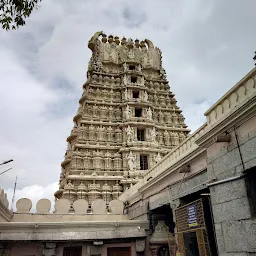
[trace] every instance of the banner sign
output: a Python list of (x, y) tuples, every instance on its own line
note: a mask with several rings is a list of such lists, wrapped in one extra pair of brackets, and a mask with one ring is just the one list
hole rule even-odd
[(188, 223), (189, 227), (196, 227), (198, 226), (196, 212), (196, 205), (191, 205), (187, 207)]

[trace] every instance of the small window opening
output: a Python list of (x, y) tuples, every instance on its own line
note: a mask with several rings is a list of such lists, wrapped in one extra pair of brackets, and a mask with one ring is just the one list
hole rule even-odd
[(132, 75), (131, 79), (131, 83), (137, 83), (137, 77), (133, 77)]
[(135, 66), (133, 65), (129, 65), (129, 70), (135, 70)]
[(139, 99), (139, 91), (133, 91), (133, 98), (137, 99), (138, 97)]
[(140, 108), (135, 108), (135, 117), (141, 117), (142, 115), (142, 109)]
[(82, 247), (78, 246), (76, 247), (64, 247), (63, 256), (82, 256)]
[(137, 129), (137, 140), (140, 141), (145, 141), (145, 130), (143, 129)]
[(256, 217), (256, 167), (254, 167), (246, 171), (247, 175), (246, 179), (247, 193), (250, 207), (251, 213), (253, 217)]
[(143, 170), (148, 170), (148, 156), (146, 155), (140, 155), (140, 169)]

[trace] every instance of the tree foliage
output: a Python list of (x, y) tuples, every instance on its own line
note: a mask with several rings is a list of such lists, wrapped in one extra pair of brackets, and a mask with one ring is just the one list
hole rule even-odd
[(12, 29), (16, 29), (21, 26), (25, 26), (25, 19), (29, 17), (32, 12), (35, 8), (38, 8), (38, 3), (42, 1), (40, 0), (0, 0), (0, 23), (3, 29), (8, 30)]

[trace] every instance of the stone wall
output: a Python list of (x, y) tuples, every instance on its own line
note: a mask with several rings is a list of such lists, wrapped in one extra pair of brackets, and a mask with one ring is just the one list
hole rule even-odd
[(130, 219), (134, 219), (147, 220), (148, 206), (148, 200), (142, 200), (140, 201), (135, 203), (127, 208), (128, 214)]
[(208, 169), (209, 179), (214, 178), (218, 181), (209, 185), (217, 240), (219, 253), (220, 256), (237, 255), (242, 256), (255, 255), (256, 251), (256, 223), (248, 200), (245, 171), (256, 166), (256, 118), (254, 117), (236, 129), (238, 141), (240, 147), (241, 155), (240, 154), (234, 131), (232, 133), (232, 138), (230, 143), (220, 143), (211, 145), (208, 149)]

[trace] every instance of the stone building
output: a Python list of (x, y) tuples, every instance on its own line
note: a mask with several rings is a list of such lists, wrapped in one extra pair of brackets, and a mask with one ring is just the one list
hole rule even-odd
[(27, 198), (18, 199), (15, 213), (9, 210), (5, 193), (0, 188), (0, 255), (11, 256), (143, 256), (175, 256), (256, 256), (256, 67), (249, 72), (205, 113), (206, 122), (193, 133), (189, 135), (173, 96), (169, 91), (161, 62), (160, 51), (148, 40), (140, 42), (122, 39), (121, 46), (118, 37), (106, 36), (102, 33), (96, 33), (89, 43), (89, 47), (94, 53), (89, 65), (88, 80), (84, 87), (85, 92), (80, 101), (81, 105), (74, 119), (75, 125), (68, 139), (68, 149), (63, 163), (59, 189), (55, 194), (56, 198), (54, 211), (50, 213), (51, 203), (48, 199), (42, 199), (37, 202), (35, 213), (31, 213), (32, 202)]
[(97, 32), (90, 40), (88, 46), (92, 51), (92, 56), (89, 62), (86, 82), (83, 86), (83, 94), (79, 102), (79, 109), (74, 118), (74, 127), (67, 139), (68, 145), (66, 154), (62, 166), (59, 189), (54, 195), (58, 198), (66, 198), (72, 201), (79, 199), (87, 199), (90, 205), (94, 199), (103, 198), (107, 203), (113, 199), (117, 199), (122, 193), (141, 179), (146, 171), (154, 166), (168, 152), (186, 138), (189, 131), (184, 123), (184, 118), (176, 104), (175, 95), (171, 92), (161, 60), (161, 51), (149, 40), (142, 41), (123, 38), (120, 43), (119, 37), (107, 36), (101, 32)]
[(247, 74), (209, 109), (205, 114), (207, 121), (177, 147), (170, 152), (156, 165), (147, 172), (142, 180), (119, 197), (128, 204), (128, 214), (132, 220), (148, 220), (150, 233), (154, 233), (159, 223), (165, 223), (176, 237), (176, 244), (171, 245), (166, 234), (165, 239), (156, 245), (149, 235), (147, 241), (149, 248), (157, 248), (153, 255), (157, 255), (158, 249), (165, 244), (165, 248), (172, 250), (176, 250), (177, 243), (179, 255), (188, 256), (192, 255), (207, 256), (211, 255), (228, 256), (256, 256), (256, 224), (255, 220), (256, 210), (256, 67)]

